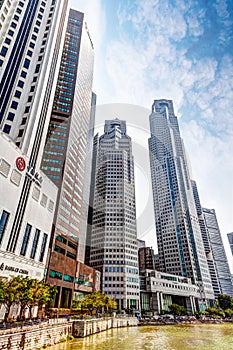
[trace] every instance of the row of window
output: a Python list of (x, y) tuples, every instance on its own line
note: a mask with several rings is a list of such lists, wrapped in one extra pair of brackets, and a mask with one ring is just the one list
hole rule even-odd
[(49, 276), (56, 279), (62, 280), (62, 276), (63, 278), (63, 280), (67, 282), (74, 282), (74, 277), (71, 276), (67, 274), (64, 274), (64, 277), (62, 273), (57, 271), (51, 270), (50, 271)]
[[(20, 251), (20, 255), (25, 256), (27, 251), (28, 243), (29, 243), (32, 230), (32, 225), (28, 224), (27, 223), (23, 239), (22, 245)], [(10, 213), (4, 210), (3, 210), (1, 215), (0, 222), (0, 244), (1, 244), (6, 228), (10, 215)], [(39, 240), (41, 232), (40, 230), (36, 228), (31, 249), (30, 256), (31, 259), (34, 259), (37, 251), (38, 245)], [(40, 248), (39, 259), (40, 262), (43, 262), (47, 244), (48, 236), (45, 232), (43, 235), (41, 246)]]

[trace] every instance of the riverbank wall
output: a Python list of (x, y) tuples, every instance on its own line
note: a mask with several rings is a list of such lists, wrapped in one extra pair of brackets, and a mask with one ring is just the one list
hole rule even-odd
[(138, 325), (138, 321), (136, 317), (113, 318), (108, 317), (110, 318), (97, 319), (87, 320), (77, 320), (73, 322), (73, 336), (78, 337), (84, 337), (98, 333), (113, 328), (127, 327), (132, 326), (136, 326)]
[(41, 349), (58, 343), (62, 340), (68, 339), (66, 338), (72, 335), (72, 322), (69, 322), (65, 319), (59, 320), (49, 320), (49, 322), (45, 324), (41, 324), (30, 326), (22, 327), (24, 328), (19, 327), (12, 329), (8, 329), (1, 331), (0, 340), (0, 350), (24, 350)]
[(27, 326), (22, 328), (18, 327), (11, 329), (1, 330), (0, 335), (0, 350), (25, 350), (40, 349), (57, 344), (58, 343), (65, 340), (71, 336), (78, 337), (84, 337), (107, 330), (107, 329), (124, 327), (135, 326), (139, 325), (136, 317), (114, 318), (108, 317), (110, 318), (105, 318), (86, 320), (79, 320), (67, 321), (67, 319), (58, 319), (50, 320), (46, 323), (42, 323), (37, 325)]

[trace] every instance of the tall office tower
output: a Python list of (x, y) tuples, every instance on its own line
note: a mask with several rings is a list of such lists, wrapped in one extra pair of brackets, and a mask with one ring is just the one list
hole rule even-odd
[(220, 292), (224, 294), (229, 294), (227, 295), (233, 296), (233, 289), (230, 270), (227, 258), (222, 239), (217, 220), (216, 214), (214, 209), (202, 208), (206, 226), (207, 228), (208, 239), (209, 239), (213, 254), (213, 256), (216, 266), (217, 277), (218, 277), (220, 288)]
[(0, 255), (3, 268), (0, 273), (7, 277), (11, 274), (23, 273), (41, 279), (44, 275), (44, 270), (57, 192), (55, 185), (39, 170), (41, 159), (41, 153), (45, 140), (49, 118), (52, 108), (52, 102), (55, 90), (55, 83), (58, 73), (58, 67), (61, 56), (61, 44), (64, 38), (63, 28), (66, 22), (68, 14), (67, 9), (68, 1), (56, 0), (31, 0), (11, 1), (6, 0), (1, 2), (0, 17), (0, 114), (0, 137), (1, 141), (0, 156), (0, 184), (1, 188), (0, 205), (0, 220), (1, 224), (0, 233)]
[(94, 199), (92, 223), (90, 258), (90, 265), (100, 271), (102, 275), (102, 290), (116, 300), (120, 309), (128, 308), (132, 307), (139, 308), (139, 283), (137, 242), (135, 198), (134, 167), (134, 162), (132, 152), (131, 138), (126, 134), (126, 122), (116, 119), (105, 121), (104, 134), (99, 138), (98, 145), (95, 153), (96, 161), (96, 167), (94, 193)]
[(149, 140), (149, 146), (154, 207), (160, 270), (168, 273), (185, 276), (191, 278), (193, 283), (197, 284), (200, 289), (200, 293), (199, 308), (201, 309), (207, 305), (209, 300), (213, 300), (214, 296), (206, 258), (195, 205), (187, 162), (183, 142), (181, 138), (177, 118), (174, 113), (172, 101), (163, 99), (154, 101), (150, 118), (150, 123), (151, 137)]
[(229, 233), (227, 235), (230, 247), (232, 255), (233, 255), (233, 232)]
[(198, 218), (201, 232), (204, 245), (205, 252), (208, 266), (211, 279), (214, 292), (215, 298), (221, 293), (218, 277), (216, 270), (216, 265), (215, 261), (213, 257), (212, 246), (209, 238), (208, 231), (203, 214), (203, 210), (202, 209), (198, 192), (196, 182), (193, 180), (191, 180), (192, 187)]
[(89, 194), (90, 174), (89, 164), (92, 160), (87, 156), (93, 136), (95, 96), (92, 92), (94, 53), (93, 45), (85, 23), (83, 13), (74, 10), (70, 10), (56, 89), (41, 166), (41, 168), (46, 174), (58, 187), (59, 191), (54, 222), (53, 236), (54, 236), (48, 268), (48, 281), (58, 286), (59, 293), (56, 303), (62, 307), (70, 307), (75, 287), (77, 260), (84, 262), (86, 228), (83, 222), (87, 220), (87, 215)]

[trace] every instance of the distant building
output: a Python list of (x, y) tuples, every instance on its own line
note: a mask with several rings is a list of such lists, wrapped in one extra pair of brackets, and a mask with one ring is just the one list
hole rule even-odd
[(217, 220), (216, 214), (214, 209), (203, 208), (203, 213), (207, 230), (209, 240), (212, 248), (213, 256), (216, 265), (216, 269), (219, 282), (220, 288), (221, 293), (226, 294), (233, 296), (233, 289), (230, 270), (226, 254), (221, 235)]
[(193, 191), (196, 208), (200, 227), (201, 232), (204, 245), (205, 252), (208, 266), (212, 284), (214, 292), (215, 298), (221, 293), (220, 285), (216, 269), (216, 263), (213, 256), (212, 246), (211, 244), (209, 235), (204, 216), (202, 207), (201, 206), (200, 200), (197, 188), (196, 182), (192, 180), (191, 182)]
[(90, 265), (101, 272), (101, 290), (106, 293), (117, 301), (119, 309), (132, 308), (139, 308), (139, 283), (138, 260), (137, 242), (136, 219), (135, 196), (134, 169), (131, 140), (126, 133), (126, 122), (117, 119), (105, 121), (104, 133), (95, 144), (94, 150), (96, 162), (94, 166), (96, 170), (94, 177), (95, 181), (93, 203), (93, 212), (89, 218), (92, 223), (92, 229), (87, 238), (90, 245)]
[(139, 260), (139, 271), (147, 269), (155, 270), (155, 258), (154, 249), (153, 251), (152, 247), (142, 247), (144, 248), (139, 248), (138, 252)]
[(138, 249), (146, 247), (146, 242), (143, 240), (137, 239), (138, 245)]
[(229, 233), (227, 235), (230, 247), (232, 255), (233, 255), (233, 232)]
[(210, 304), (214, 298), (214, 294), (206, 258), (196, 210), (187, 161), (183, 143), (180, 134), (178, 122), (177, 118), (174, 113), (173, 104), (171, 100), (154, 100), (150, 117), (150, 123), (151, 137), (149, 140), (149, 147), (154, 207), (160, 271), (192, 279), (192, 283), (199, 286), (201, 298), (199, 301), (199, 307), (201, 310)]

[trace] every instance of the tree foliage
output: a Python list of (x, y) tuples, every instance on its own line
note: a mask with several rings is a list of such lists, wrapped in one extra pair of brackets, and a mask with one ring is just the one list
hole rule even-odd
[(177, 304), (173, 304), (169, 306), (169, 308), (172, 314), (179, 316), (182, 315), (188, 315), (188, 313), (187, 309), (183, 306), (181, 306)]
[(99, 291), (86, 295), (86, 297), (80, 301), (80, 304), (81, 308), (86, 309), (88, 309), (89, 313), (92, 314), (94, 310), (95, 311), (101, 311), (101, 310), (103, 307), (107, 309), (108, 310), (112, 311), (112, 310), (117, 308), (117, 304), (115, 300), (111, 299), (109, 296), (104, 293), (100, 291)]
[(5, 282), (1, 280), (0, 283), (0, 304), (4, 305), (6, 309), (5, 319), (7, 318), (10, 311), (11, 306), (15, 304), (20, 305), (20, 318), (23, 318), (24, 313), (26, 308), (29, 308), (29, 313), (31, 318), (31, 312), (33, 307), (38, 306), (39, 310), (43, 305), (47, 303), (53, 298), (57, 291), (56, 287), (45, 282), (34, 279), (28, 277), (20, 276), (14, 276)]
[(224, 310), (229, 309), (233, 309), (233, 298), (230, 296), (226, 294), (219, 294), (217, 298), (217, 306), (218, 306), (222, 309)]

